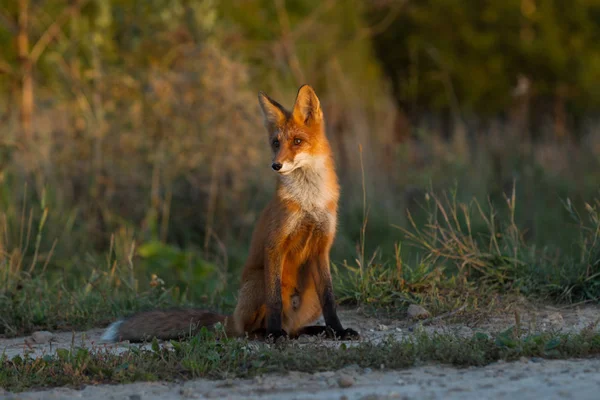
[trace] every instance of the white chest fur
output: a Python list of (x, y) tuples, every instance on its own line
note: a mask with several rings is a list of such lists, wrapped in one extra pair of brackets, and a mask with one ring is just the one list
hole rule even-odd
[(317, 227), (329, 233), (335, 232), (337, 217), (334, 212), (327, 209), (331, 202), (336, 200), (337, 188), (332, 188), (328, 185), (326, 168), (323, 160), (315, 160), (311, 163), (307, 163), (302, 167), (296, 169), (287, 175), (281, 176), (281, 185), (279, 189), (279, 195), (282, 200), (288, 200), (292, 201), (300, 206), (301, 210), (290, 217), (286, 225), (286, 232), (291, 233), (304, 219), (309, 218), (313, 220)]

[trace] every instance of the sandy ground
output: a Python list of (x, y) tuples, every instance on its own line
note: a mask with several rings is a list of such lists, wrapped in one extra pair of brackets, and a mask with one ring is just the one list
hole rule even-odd
[[(292, 372), (282, 376), (270, 375), (248, 380), (217, 381), (197, 380), (180, 383), (140, 383), (124, 385), (107, 385), (91, 386), (81, 390), (59, 388), (47, 391), (12, 394), (5, 395), (5, 399), (85, 399), (89, 400), (112, 399), (144, 400), (157, 399), (280, 399), (284, 400), (299, 399), (359, 399), (364, 400), (387, 399), (584, 399), (598, 399), (600, 391), (600, 360), (523, 361), (514, 363), (498, 363), (482, 368), (459, 369), (442, 366), (424, 366), (401, 371), (371, 371), (354, 367), (346, 368), (342, 371), (311, 374)], [(352, 384), (344, 389), (339, 385), (342, 375), (344, 380)]]
[[(139, 383), (127, 385), (97, 385), (78, 390), (64, 388), (13, 394), (0, 390), (0, 399), (127, 399), (131, 400), (154, 399), (220, 398), (227, 399), (403, 399), (468, 399), (473, 398), (506, 399), (552, 399), (557, 398), (600, 399), (600, 359), (547, 361), (533, 358), (514, 363), (496, 363), (483, 368), (460, 369), (437, 365), (426, 365), (400, 371), (370, 370), (351, 365), (342, 370), (311, 374), (290, 372), (282, 376), (268, 375), (246, 380), (211, 381), (202, 379), (180, 383)], [(552, 331), (575, 332), (588, 327), (599, 330), (600, 306), (585, 306), (560, 309), (549, 307), (532, 307), (518, 306), (518, 312), (522, 325), (534, 331)], [(130, 344), (124, 343), (107, 345), (100, 342), (101, 328), (85, 332), (69, 333), (54, 333), (37, 337), (43, 343), (36, 343), (32, 337), (0, 339), (0, 350), (10, 357), (27, 352), (33, 357), (54, 353), (57, 348), (76, 346), (108, 348), (114, 352), (126, 351)], [(407, 319), (394, 320), (368, 317), (354, 309), (339, 312), (344, 325), (359, 330), (364, 340), (378, 342), (390, 334), (399, 339), (411, 335), (415, 322)], [(477, 332), (496, 332), (515, 324), (514, 309), (507, 310), (469, 323), (449, 324), (445, 320), (427, 321), (423, 327), (427, 332), (446, 332), (468, 337)], [(327, 342), (335, 347), (337, 342)]]

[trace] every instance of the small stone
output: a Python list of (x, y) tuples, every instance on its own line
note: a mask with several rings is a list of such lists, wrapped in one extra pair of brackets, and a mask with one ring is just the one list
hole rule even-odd
[(548, 326), (549, 329), (554, 330), (559, 330), (565, 327), (565, 323), (561, 313), (557, 312), (550, 312), (543, 320), (543, 324), (547, 326)]
[(141, 395), (137, 394), (132, 394), (134, 395), (130, 395), (129, 398), (131, 400), (140, 400), (142, 399)]
[(339, 377), (337, 382), (340, 387), (342, 388), (346, 388), (351, 387), (354, 383), (354, 378), (353, 378), (350, 376), (344, 374)]
[(54, 335), (50, 332), (46, 331), (35, 331), (31, 336), (31, 337), (35, 343), (39, 344), (43, 344), (48, 343), (54, 339)]
[(389, 327), (383, 324), (379, 324), (377, 328), (380, 331), (386, 331), (390, 328)]
[(408, 309), (407, 312), (408, 316), (413, 319), (421, 319), (429, 317), (430, 314), (428, 310), (427, 310), (423, 307), (415, 304), (411, 304)]

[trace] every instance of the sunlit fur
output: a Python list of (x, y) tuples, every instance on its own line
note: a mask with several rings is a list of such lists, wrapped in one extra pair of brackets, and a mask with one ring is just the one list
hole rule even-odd
[[(264, 210), (254, 231), (250, 254), (243, 273), (240, 297), (251, 301), (239, 302), (234, 314), (236, 333), (264, 328), (266, 315), (265, 282), (273, 277), (264, 264), (280, 264), (281, 272), (282, 328), (291, 334), (317, 319), (321, 314), (318, 293), (312, 278), (312, 268), (329, 268), (329, 253), (336, 229), (339, 188), (330, 146), (324, 131), (324, 122), (318, 98), (311, 87), (303, 86), (299, 91), (293, 110), (290, 112), (264, 94), (259, 94), (259, 100), (263, 112), (268, 141), (272, 149), (273, 162), (283, 164), (279, 172), (276, 195)], [(300, 296), (299, 307), (294, 307), (292, 298), (297, 291)], [(320, 257), (326, 259), (325, 265), (311, 262)], [(301, 139), (297, 145), (294, 139)], [(275, 140), (280, 146), (274, 145)]]
[[(276, 193), (259, 217), (252, 236), (248, 257), (243, 270), (237, 306), (232, 316), (224, 316), (192, 310), (172, 314), (177, 323), (161, 320), (162, 327), (153, 329), (149, 321), (142, 321), (150, 314), (141, 313), (124, 320), (112, 329), (117, 331), (114, 337), (134, 340), (143, 337), (171, 337), (181, 332), (181, 322), (200, 326), (219, 321), (224, 323), (226, 334), (233, 336), (269, 331), (278, 318), (275, 310), (281, 309), (280, 329), (291, 335), (299, 334), (302, 328), (324, 315), (328, 325), (338, 333), (354, 331), (343, 330), (335, 311), (329, 266), (329, 255), (336, 231), (339, 188), (330, 146), (324, 131), (324, 122), (319, 100), (311, 87), (306, 85), (300, 88), (292, 111), (287, 110), (263, 93), (259, 93), (259, 103), (263, 113), (268, 142), (272, 150), (272, 163), (281, 163), (281, 169), (276, 172), (278, 181)], [(178, 327), (178, 331), (168, 329), (164, 326)], [(171, 314), (164, 313), (165, 319)]]

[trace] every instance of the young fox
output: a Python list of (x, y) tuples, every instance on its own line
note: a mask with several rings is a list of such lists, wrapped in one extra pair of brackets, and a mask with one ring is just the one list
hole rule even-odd
[[(112, 324), (102, 338), (108, 341), (124, 340), (141, 341), (156, 337), (160, 339), (179, 338), (221, 321), (228, 336), (256, 335), (277, 337), (286, 336), (295, 337), (302, 334), (319, 334), (334, 335), (343, 339), (358, 338), (358, 333), (351, 329), (344, 329), (337, 316), (330, 271), (329, 252), (335, 237), (339, 188), (330, 146), (325, 134), (323, 116), (318, 97), (310, 86), (304, 85), (299, 90), (291, 113), (261, 91), (258, 96), (270, 145), (274, 155), (271, 167), (278, 175), (278, 184), (275, 196), (263, 211), (253, 233), (248, 258), (243, 270), (238, 303), (232, 316), (225, 316), (204, 310), (186, 309), (142, 312)], [(308, 326), (323, 314), (326, 326)]]

